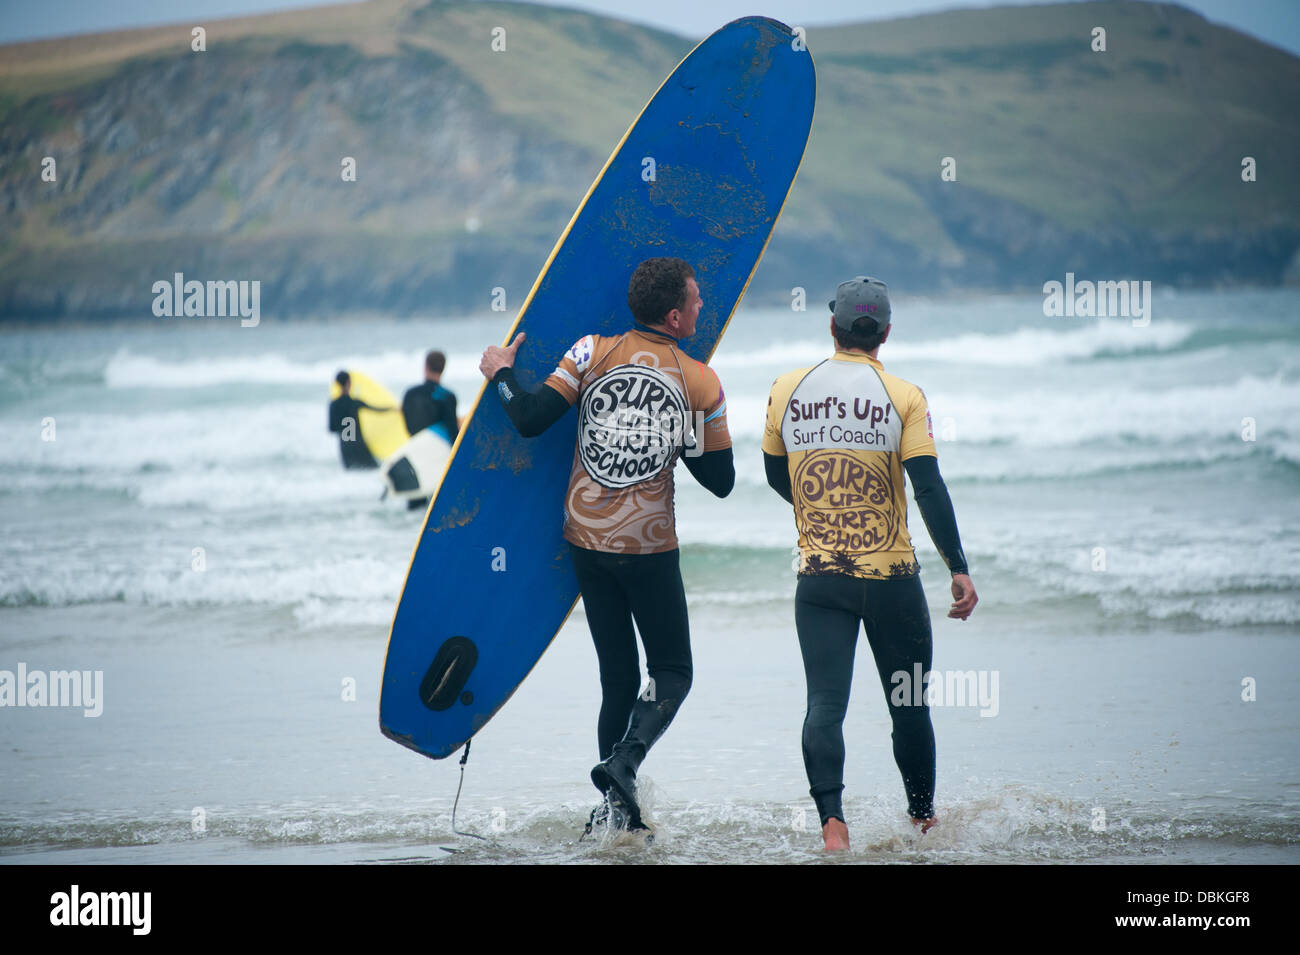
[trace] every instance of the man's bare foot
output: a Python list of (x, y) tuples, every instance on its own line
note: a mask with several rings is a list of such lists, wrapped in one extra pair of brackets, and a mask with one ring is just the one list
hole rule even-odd
[(837, 818), (830, 818), (823, 827), (824, 847), (826, 851), (847, 851), (849, 847), (848, 831), (845, 822)]
[(911, 821), (914, 826), (919, 826), (922, 834), (928, 832), (938, 822), (937, 817), (932, 817), (925, 819), (912, 818)]

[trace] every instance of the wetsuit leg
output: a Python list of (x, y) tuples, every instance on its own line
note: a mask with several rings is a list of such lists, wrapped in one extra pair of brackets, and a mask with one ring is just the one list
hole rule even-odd
[(602, 762), (610, 757), (615, 744), (623, 738), (635, 702), (640, 692), (640, 665), (630, 605), (619, 579), (602, 558), (612, 556), (570, 545), (572, 562), (583, 598), (584, 607), (598, 660), (602, 692), (602, 702), (598, 723), (598, 746)]
[(842, 726), (848, 705), (856, 643), (861, 622), (862, 582), (843, 575), (800, 576), (797, 584), (795, 609), (796, 625), (807, 680), (807, 710), (803, 728), (802, 744), (805, 766), (810, 786), (823, 826), (831, 818), (845, 819), (841, 803), (845, 749)]
[(909, 687), (918, 663), (922, 674), (928, 673), (932, 663), (932, 630), (928, 608), (920, 577), (915, 576), (865, 581), (866, 591), (863, 607), (863, 619), (891, 716), (893, 753), (903, 781), (910, 815), (914, 818), (926, 819), (932, 817), (936, 774), (935, 740), (929, 708), (922, 692), (920, 705), (916, 705), (912, 694), (906, 694), (902, 705), (895, 706), (890, 701), (900, 684), (891, 679), (895, 673), (907, 673)]
[(680, 553), (675, 549), (666, 553), (622, 557), (621, 576), (645, 651), (648, 677), (653, 681), (653, 699), (676, 701), (674, 709), (681, 704), (690, 690), (693, 674), (687, 605), (680, 569)]
[[(629, 734), (645, 747), (638, 750), (639, 760), (668, 726), (691, 688), (693, 674), (687, 609), (678, 551), (646, 555), (627, 555), (592, 551), (571, 546), (575, 568), (600, 662), (603, 697), (598, 731), (602, 763), (612, 755), (614, 746)], [(640, 668), (632, 622), (633, 618), (645, 649), (648, 675), (654, 684), (647, 686), (648, 698), (640, 702)]]
[(378, 463), (363, 442), (358, 437), (348, 441), (340, 434), (340, 446), (344, 467), (348, 469), (371, 469), (378, 468)]

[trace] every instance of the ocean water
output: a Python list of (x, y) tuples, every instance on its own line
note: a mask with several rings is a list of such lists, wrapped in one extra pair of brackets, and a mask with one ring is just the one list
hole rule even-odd
[[(799, 863), (823, 861), (799, 748), (805, 689), (793, 624), (793, 519), (764, 481), (759, 443), (768, 387), (777, 375), (830, 354), (823, 312), (741, 310), (713, 361), (727, 391), (739, 475), (735, 492), (719, 502), (678, 469), (678, 517), (696, 663), (693, 693), (642, 769), (658, 834), (653, 846), (577, 838), (591, 806), (598, 687), (594, 654), (580, 608), (514, 698), (475, 739), (456, 816), (457, 761), (427, 761), (379, 735), (376, 705), (388, 629), (420, 520), (381, 494), (375, 474), (343, 472), (326, 421), (327, 384), (340, 366), (360, 368), (398, 393), (418, 380), (423, 351), (438, 346), (451, 356), (445, 380), (468, 410), (479, 390), (478, 355), (505, 335), (511, 316), (416, 322), (362, 317), (326, 322), (184, 320), (0, 329), (0, 669), (102, 671), (102, 715), (67, 707), (0, 707), (0, 860), (7, 862), (346, 862)], [(1300, 292), (1157, 293), (1149, 326), (1123, 319), (1044, 318), (1041, 296), (898, 300), (883, 366), (923, 387), (980, 603), (969, 622), (947, 620), (947, 576), (912, 503), (909, 519), (934, 622), (936, 670), (975, 673), (997, 691), (978, 705), (935, 705), (940, 826), (922, 838), (912, 833), (890, 747), (887, 707), (861, 642), (846, 733), (846, 811), (854, 850), (838, 862), (1300, 862)]]

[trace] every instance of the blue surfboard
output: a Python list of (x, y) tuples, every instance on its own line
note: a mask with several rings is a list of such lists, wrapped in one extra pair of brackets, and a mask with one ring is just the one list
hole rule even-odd
[[(700, 43), (669, 76), (619, 142), (557, 242), (504, 341), (526, 332), (514, 369), (522, 385), (533, 388), (549, 374), (573, 342), (587, 334), (616, 335), (632, 327), (626, 299), (628, 281), (639, 262), (657, 256), (680, 256), (693, 266), (705, 305), (694, 336), (680, 346), (702, 362), (711, 357), (762, 255), (802, 160), (813, 114), (816, 78), (810, 55), (788, 26), (771, 19), (750, 16), (730, 23)], [(431, 758), (444, 758), (459, 749), (502, 707), (540, 658), (576, 604), (578, 588), (562, 532), (563, 503), (574, 452), (576, 415), (568, 415), (538, 438), (522, 439), (511, 425), (497, 396), (480, 388), (418, 539), (391, 629), (381, 691), (380, 726), (384, 735)]]

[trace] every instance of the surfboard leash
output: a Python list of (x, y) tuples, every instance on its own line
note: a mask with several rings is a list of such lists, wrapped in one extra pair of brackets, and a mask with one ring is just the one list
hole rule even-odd
[(610, 814), (610, 807), (607, 793), (600, 804), (592, 810), (582, 833), (577, 840), (581, 844), (587, 837), (592, 835), (594, 826), (607, 825)]
[(472, 740), (467, 740), (464, 752), (459, 762), (460, 770), (460, 778), (453, 806), (451, 825), (454, 834), (476, 838), (487, 841), (486, 837), (468, 832), (462, 832), (456, 828), (456, 814), (464, 778), (465, 768), (469, 756)]
[(602, 807), (597, 806), (592, 811), (582, 833), (577, 840), (580, 844), (586, 838), (592, 834), (596, 818)]

